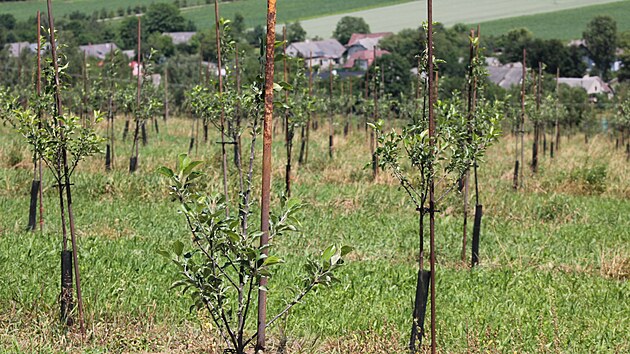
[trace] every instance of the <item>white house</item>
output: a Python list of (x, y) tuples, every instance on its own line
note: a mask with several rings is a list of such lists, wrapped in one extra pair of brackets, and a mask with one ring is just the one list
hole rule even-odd
[(300, 57), (305, 59), (306, 65), (319, 66), (323, 68), (330, 68), (341, 63), (346, 48), (335, 39), (326, 39), (328, 40), (314, 41), (308, 41), (292, 43), (286, 48), (287, 55), (294, 57)]
[(369, 34), (353, 33), (346, 47), (347, 49), (346, 53), (347, 57), (351, 57), (354, 54), (363, 51), (369, 50), (373, 50), (375, 46), (377, 46), (381, 39), (382, 39), (393, 34), (392, 32), (382, 32), (380, 33), (373, 33)]
[(584, 89), (590, 97), (594, 100), (596, 95), (600, 94), (604, 94), (611, 98), (615, 95), (609, 85), (602, 80), (599, 76), (588, 76), (588, 75), (581, 78), (559, 78), (558, 81), (559, 84), (565, 84), (571, 87), (580, 87)]
[(118, 50), (118, 46), (113, 43), (103, 43), (101, 44), (95, 44), (85, 45), (79, 46), (80, 51), (89, 57), (93, 57), (101, 60), (105, 59), (107, 55)]

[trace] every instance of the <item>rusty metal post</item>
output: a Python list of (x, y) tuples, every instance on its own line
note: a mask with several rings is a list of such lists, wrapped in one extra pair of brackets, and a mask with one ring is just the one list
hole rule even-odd
[[(261, 221), (261, 229), (262, 233), (260, 245), (264, 254), (268, 254), (269, 226), (271, 175), (272, 156), (271, 153), (273, 114), (273, 104), (274, 52), (276, 17), (276, 0), (268, 0), (267, 5), (267, 26), (266, 49), (264, 103), (263, 146), (262, 171)], [(258, 299), (258, 310), (257, 333), (256, 351), (265, 351), (266, 336), (267, 292), (263, 290), (266, 286), (268, 281), (267, 277), (261, 276), (259, 284)]]

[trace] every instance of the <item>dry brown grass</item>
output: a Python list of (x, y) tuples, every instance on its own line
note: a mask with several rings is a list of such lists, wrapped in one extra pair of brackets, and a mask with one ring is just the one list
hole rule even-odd
[(86, 336), (82, 338), (77, 324), (69, 330), (62, 328), (57, 320), (56, 314), (44, 311), (35, 313), (28, 313), (4, 312), (0, 318), (0, 349), (7, 351), (83, 353), (87, 348), (119, 353), (218, 353), (218, 345), (211, 331), (189, 322), (172, 324), (167, 321), (156, 322), (151, 314), (138, 318), (123, 316), (108, 318), (102, 318), (98, 320), (88, 319), (89, 326), (86, 330)]
[(601, 257), (600, 273), (603, 277), (620, 280), (626, 280), (630, 279), (630, 256), (627, 254), (608, 252), (602, 252)]

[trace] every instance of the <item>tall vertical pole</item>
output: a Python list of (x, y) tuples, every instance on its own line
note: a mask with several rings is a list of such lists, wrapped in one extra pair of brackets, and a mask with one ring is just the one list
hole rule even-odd
[(169, 104), (168, 83), (168, 62), (166, 62), (164, 68), (164, 117), (163, 117), (165, 122), (168, 120), (169, 116)]
[[(379, 120), (379, 109), (378, 105), (379, 93), (378, 79), (379, 77), (376, 71), (376, 45), (373, 49), (373, 53), (374, 59), (372, 64), (374, 69), (374, 88), (372, 93), (374, 102), (374, 124)], [(370, 151), (372, 159), (372, 166), (373, 178), (375, 181), (378, 177), (378, 158), (376, 154), (376, 138), (375, 133), (372, 128), (370, 131)]]
[[(267, 0), (267, 26), (266, 49), (264, 103), (263, 144), (262, 173), (261, 221), (261, 229), (262, 233), (260, 244), (263, 254), (268, 255), (269, 227), (270, 197), (272, 156), (271, 155), (273, 112), (273, 102), (274, 54), (274, 45), (276, 38), (275, 34), (276, 20), (276, 0)], [(267, 285), (268, 280), (266, 276), (261, 276), (259, 284), (258, 299), (258, 318), (256, 351), (265, 350), (265, 337), (267, 304), (267, 293), (264, 289)]]
[(519, 173), (519, 186), (522, 188), (524, 185), (524, 168), (525, 164), (524, 159), (524, 134), (525, 114), (526, 116), (525, 107), (526, 83), (527, 74), (526, 65), (526, 50), (524, 47), (523, 52), (522, 75), (521, 103), (521, 116), (519, 134), (520, 132), (520, 151), (521, 157), (520, 161), (521, 167)]
[[(306, 128), (306, 141), (304, 161), (305, 165), (308, 161), (309, 151), (310, 136), (310, 132), (312, 121), (311, 117), (314, 112), (309, 112), (309, 116)], [(313, 95), (312, 87), (313, 85), (312, 59), (312, 51), (309, 54), (309, 66), (308, 64), (309, 72), (309, 99), (312, 99)]]
[(333, 74), (332, 63), (329, 68), (330, 68), (329, 74), (329, 158), (332, 159), (333, 157), (333, 149), (334, 127), (333, 123), (334, 119), (333, 98)]
[(87, 51), (83, 51), (82, 66), (82, 74), (83, 88), (82, 107), (80, 115), (82, 119), (83, 126), (86, 126), (87, 122), (87, 114), (88, 110), (87, 105), (87, 85), (88, 79), (87, 74), (88, 76), (87, 65)]
[[(555, 126), (555, 151), (556, 153), (559, 149), (560, 135), (560, 129), (558, 117), (556, 115)], [(560, 85), (559, 87), (560, 68), (557, 68), (556, 77), (556, 96), (559, 100), (560, 96), (559, 95), (559, 91)]]
[[(289, 118), (289, 110), (285, 109), (284, 115), (285, 137), (285, 145), (287, 158), (286, 162), (285, 171), (285, 193), (287, 197), (291, 197), (291, 168), (293, 129), (290, 125)], [(286, 30), (286, 26), (283, 26), (283, 80), (288, 83), (288, 71), (286, 55), (286, 43), (287, 37)], [(289, 93), (287, 89), (284, 93), (285, 97), (285, 103), (288, 107), (289, 101)]]
[[(365, 104), (363, 105), (367, 105), (367, 101), (369, 97), (369, 66), (368, 68), (365, 72), (364, 95), (364, 100)], [(367, 109), (364, 109), (364, 127), (366, 134), (366, 140), (369, 136), (368, 135), (368, 117), (369, 115)]]
[(536, 83), (536, 111), (537, 115), (536, 120), (534, 124), (534, 137), (532, 157), (532, 170), (535, 174), (538, 170), (538, 154), (540, 137), (540, 133), (544, 125), (541, 125), (540, 118), (540, 106), (541, 102), (542, 82), (542, 64), (540, 61), (538, 64), (538, 73)]
[[(70, 227), (71, 240), (73, 252), (72, 256), (74, 265), (75, 278), (79, 315), (80, 328), (83, 336), (85, 336), (84, 316), (80, 277), (78, 261), (77, 246), (72, 205), (70, 174), (67, 159), (67, 151), (63, 147), (60, 152), (61, 156), (61, 162), (63, 166), (64, 181), (66, 193), (68, 216)], [(54, 81), (55, 85), (55, 97), (57, 116), (61, 117), (63, 114), (60, 85), (59, 72), (54, 31), (54, 25), (51, 0), (48, 0), (47, 3), (50, 32), (50, 37), (51, 51), (55, 76)], [(55, 118), (58, 125), (63, 125), (63, 122)], [(64, 134), (62, 130), (60, 139), (64, 140)], [(64, 222), (63, 215), (62, 216), (62, 222)]]
[(345, 107), (346, 113), (346, 122), (344, 128), (344, 137), (345, 135), (346, 137), (349, 132), (351, 123), (351, 119), (353, 115), (354, 98), (353, 93), (353, 78), (351, 75), (349, 78), (349, 94), (348, 105), (349, 106)]
[[(472, 139), (472, 117), (474, 108), (473, 107), (473, 79), (474, 69), (473, 65), (474, 61), (474, 45), (473, 40), (475, 37), (475, 32), (471, 28), (470, 35), (471, 41), (469, 45), (469, 60), (468, 83), (468, 104), (467, 127), (467, 143), (470, 144)], [(470, 171), (468, 167), (461, 178), (463, 185), (463, 227), (461, 259), (463, 264), (466, 256), (467, 238), (468, 211), (469, 197), (469, 183)]]
[[(220, 116), (220, 128), (222, 159), (223, 187), (226, 204), (229, 205), (228, 186), (227, 174), (228, 173), (225, 133), (225, 111), (222, 106)], [(218, 0), (215, 0), (214, 6), (215, 12), (215, 28), (217, 51), (218, 84), (219, 99), (222, 99), (223, 89), (222, 68), (220, 34), (219, 11), (218, 4)], [(229, 215), (229, 208), (226, 206), (226, 215)]]
[[(36, 85), (37, 92), (37, 96), (40, 97), (41, 95), (41, 16), (40, 11), (37, 11), (37, 87)], [(43, 173), (42, 168), (42, 159), (40, 155), (38, 155), (38, 174), (40, 185), (38, 193), (39, 193), (39, 218), (40, 232), (43, 231), (44, 220), (43, 197), (43, 187), (42, 185), (43, 181), (42, 177)], [(39, 111), (38, 114), (42, 114)], [(41, 129), (41, 123), (40, 126)]]
[[(429, 205), (430, 227), (430, 287), (431, 309), (431, 353), (436, 354), (436, 331), (435, 276), (435, 203), (433, 169), (432, 163), (430, 166), (429, 189)], [(428, 8), (428, 39), (427, 43), (428, 53), (428, 76), (429, 100), (428, 104), (429, 124), (429, 143), (432, 149), (435, 145), (436, 136), (433, 107), (434, 103), (434, 95), (437, 90), (434, 86), (433, 43), (433, 32), (432, 0), (428, 0), (427, 6)]]

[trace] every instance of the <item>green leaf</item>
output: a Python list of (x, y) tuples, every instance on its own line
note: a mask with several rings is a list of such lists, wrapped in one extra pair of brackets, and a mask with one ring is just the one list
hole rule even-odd
[(160, 249), (159, 250), (158, 248), (157, 253), (167, 258), (170, 258), (171, 256), (171, 254), (167, 251)]
[(179, 256), (178, 257), (182, 255), (183, 251), (184, 245), (181, 241), (175, 241), (173, 244), (173, 248), (175, 255)]
[(158, 168), (156, 172), (168, 178), (172, 178), (174, 175), (174, 173), (170, 168), (163, 166), (159, 168)]
[(326, 262), (330, 261), (331, 257), (335, 254), (337, 250), (335, 245), (331, 245), (322, 253), (322, 257), (321, 257), (324, 262)]
[(353, 247), (345, 245), (341, 247), (341, 257), (343, 257), (348, 254), (354, 250)]
[(269, 256), (264, 260), (263, 265), (264, 266), (269, 266), (280, 263), (284, 263), (284, 260), (276, 256)]
[(177, 166), (178, 172), (182, 172), (188, 165), (190, 162), (191, 161), (187, 154), (183, 153), (185, 154), (182, 154), (178, 155), (178, 164)]
[(188, 176), (196, 166), (202, 164), (202, 161), (193, 161), (189, 163), (188, 164), (185, 168), (184, 168), (182, 172), (183, 176)]

